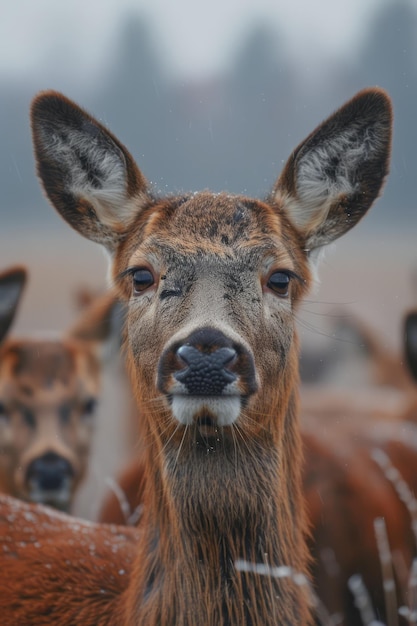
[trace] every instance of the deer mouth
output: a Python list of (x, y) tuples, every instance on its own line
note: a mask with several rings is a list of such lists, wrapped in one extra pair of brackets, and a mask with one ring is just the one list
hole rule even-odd
[(215, 437), (219, 432), (219, 426), (217, 421), (212, 415), (208, 414), (204, 414), (196, 419), (195, 423), (198, 431), (201, 436), (206, 437)]
[(197, 396), (177, 394), (171, 395), (171, 405), (173, 416), (181, 425), (197, 425), (202, 433), (203, 430), (211, 430), (214, 432), (216, 428), (230, 426), (237, 420), (240, 414), (242, 405), (242, 397), (238, 395), (204, 396)]

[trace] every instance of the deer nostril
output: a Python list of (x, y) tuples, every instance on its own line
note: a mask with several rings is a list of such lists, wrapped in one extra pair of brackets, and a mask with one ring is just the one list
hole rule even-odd
[(157, 383), (159, 390), (169, 396), (173, 395), (214, 396), (233, 395), (247, 397), (253, 394), (257, 389), (255, 365), (251, 352), (242, 344), (233, 340), (217, 329), (209, 327), (202, 327), (191, 333), (182, 340), (167, 346), (159, 361)]
[(179, 347), (176, 353), (186, 365), (191, 366), (201, 364), (206, 361), (210, 361), (215, 368), (222, 368), (236, 358), (237, 355), (236, 350), (226, 347), (220, 348), (211, 352), (207, 352), (201, 351), (194, 347), (189, 345), (184, 345)]
[(226, 386), (237, 379), (237, 375), (225, 367), (237, 358), (237, 352), (233, 348), (225, 347), (213, 350), (212, 352), (204, 352), (190, 345), (182, 345), (177, 349), (176, 354), (180, 362), (184, 363), (186, 367), (174, 373), (174, 376), (177, 381), (183, 383), (187, 388), (189, 393), (196, 395), (216, 395), (221, 393)]

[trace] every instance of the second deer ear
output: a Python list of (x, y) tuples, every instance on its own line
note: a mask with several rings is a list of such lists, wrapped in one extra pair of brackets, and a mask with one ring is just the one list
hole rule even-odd
[(27, 277), (26, 270), (22, 267), (14, 267), (5, 271), (0, 274), (0, 343), (5, 338), (16, 314), (17, 310)]
[(413, 378), (417, 383), (417, 311), (412, 311), (405, 317), (404, 324), (405, 354), (406, 359), (409, 370)]
[(289, 159), (273, 190), (273, 199), (282, 206), (290, 219), (305, 238), (305, 246), (308, 251), (314, 251), (337, 238), (353, 227), (366, 212), (378, 196), (388, 171), (391, 144), (392, 112), (390, 99), (382, 89), (363, 90), (324, 122), (298, 146)]
[(105, 127), (74, 103), (57, 92), (48, 91), (40, 94), (33, 101), (31, 111), (32, 132), (38, 173), (48, 198), (66, 221), (85, 237), (102, 244), (112, 252), (147, 200), (147, 184), (129, 152)]
[(113, 289), (103, 294), (93, 297), (91, 302), (85, 308), (80, 315), (76, 322), (72, 325), (67, 334), (71, 337), (84, 341), (99, 342), (103, 342), (116, 338), (120, 348), (125, 318), (125, 305), (117, 298), (117, 294)]

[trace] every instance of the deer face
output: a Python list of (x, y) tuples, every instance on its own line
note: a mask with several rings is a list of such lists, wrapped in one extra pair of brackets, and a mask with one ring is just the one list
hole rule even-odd
[[(139, 397), (144, 404), (160, 398), (172, 424), (165, 437), (182, 440), (184, 426), (190, 427), (196, 442), (204, 436), (228, 436), (223, 427), (244, 423), (247, 407), (257, 407), (257, 397), (266, 393), (283, 395), (282, 402), (287, 401), (287, 394), (282, 393), (287, 379), (288, 366), (293, 370), (296, 357), (292, 309), (306, 286), (309, 272), (304, 255), (297, 254), (297, 233), (293, 230), (282, 240), (282, 227), (279, 214), (266, 204), (240, 197), (202, 193), (153, 206), (137, 230), (127, 240), (116, 260), (116, 279), (129, 303), (128, 324), (128, 343), (135, 374), (140, 385)], [(264, 419), (260, 418), (251, 422), (251, 430), (265, 428)]]
[(1, 474), (8, 483), (8, 491), (17, 497), (54, 506), (63, 510), (68, 510), (75, 490), (85, 473), (93, 429), (93, 415), (98, 389), (98, 363), (92, 351), (74, 341), (49, 341), (9, 340), (0, 351), (0, 452)]

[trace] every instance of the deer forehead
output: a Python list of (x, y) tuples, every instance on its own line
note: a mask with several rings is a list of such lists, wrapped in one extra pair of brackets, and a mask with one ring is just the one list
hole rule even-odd
[(19, 393), (26, 397), (32, 397), (41, 394), (64, 396), (79, 393), (86, 387), (95, 387), (98, 383), (98, 364), (94, 355), (87, 347), (81, 349), (69, 342), (55, 341), (15, 340), (7, 343), (3, 348), (0, 361), (1, 380), (8, 388), (10, 392)]
[(296, 243), (299, 239), (299, 235), (291, 225), (285, 223), (282, 215), (277, 207), (273, 208), (266, 203), (238, 196), (200, 192), (151, 207), (128, 237), (122, 253), (116, 263), (117, 271), (123, 271), (123, 265), (132, 267), (141, 263), (147, 255), (156, 259), (187, 264), (187, 259), (191, 262), (194, 257), (215, 256), (219, 264), (233, 258), (246, 265), (249, 259), (253, 260), (257, 253), (261, 260), (269, 255), (270, 260), (275, 254), (288, 269), (293, 269), (294, 264), (305, 265), (303, 255)]

